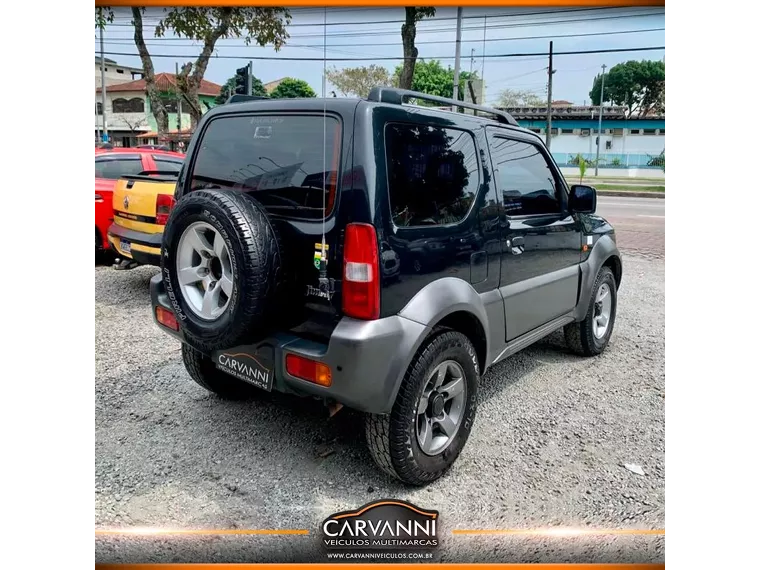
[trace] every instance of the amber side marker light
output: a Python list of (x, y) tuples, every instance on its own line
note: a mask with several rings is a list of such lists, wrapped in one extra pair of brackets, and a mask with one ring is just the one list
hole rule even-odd
[(162, 307), (156, 307), (156, 318), (159, 323), (166, 327), (171, 329), (175, 331), (179, 331), (179, 326), (177, 321), (173, 313), (167, 310)]
[(286, 369), (288, 373), (293, 376), (322, 386), (329, 387), (332, 381), (330, 368), (325, 364), (293, 354), (286, 354)]

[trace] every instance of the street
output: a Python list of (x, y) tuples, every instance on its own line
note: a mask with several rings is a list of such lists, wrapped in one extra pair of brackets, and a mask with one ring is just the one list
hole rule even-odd
[[(617, 226), (624, 267), (618, 317), (609, 349), (597, 358), (580, 358), (568, 352), (560, 331), (495, 366), (482, 378), (476, 422), (466, 448), (449, 474), (424, 489), (408, 488), (385, 476), (375, 467), (365, 446), (361, 415), (345, 409), (330, 419), (321, 403), (272, 394), (247, 402), (223, 402), (193, 383), (182, 366), (179, 343), (160, 331), (151, 318), (148, 282), (160, 269), (149, 267), (117, 272), (108, 267), (96, 267), (96, 528), (149, 527), (237, 529), (308, 529), (304, 536), (96, 536), (96, 559), (101, 562), (284, 562), (325, 561), (320, 551), (318, 525), (328, 515), (381, 498), (399, 498), (441, 512), (442, 562), (664, 562), (664, 536), (593, 536), (562, 539), (518, 536), (464, 536), (451, 534), (453, 529), (499, 529), (561, 527), (636, 529), (664, 529), (664, 405), (664, 199), (599, 198), (599, 212)], [(638, 464), (645, 474), (632, 473), (623, 464)]]
[(618, 247), (622, 250), (654, 258), (664, 258), (665, 252), (665, 199), (657, 198), (637, 198), (605, 196), (599, 192), (597, 203), (597, 213), (608, 220), (615, 227), (617, 238)]

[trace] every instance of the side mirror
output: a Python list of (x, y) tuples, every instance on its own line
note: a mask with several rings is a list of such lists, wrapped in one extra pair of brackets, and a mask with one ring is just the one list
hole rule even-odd
[(595, 213), (597, 201), (596, 196), (596, 190), (594, 187), (583, 185), (573, 185), (571, 188), (569, 200), (569, 209), (571, 213)]

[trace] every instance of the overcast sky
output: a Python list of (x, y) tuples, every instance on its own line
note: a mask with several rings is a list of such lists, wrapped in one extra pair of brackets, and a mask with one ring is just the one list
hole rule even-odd
[[(500, 57), (509, 54), (548, 53), (549, 41), (554, 40), (554, 52), (665, 46), (665, 24), (664, 7), (646, 8), (467, 8), (463, 10), (461, 69), (470, 71), (471, 66), (486, 78), (486, 104), (495, 104), (500, 91), (507, 87), (532, 91), (545, 98), (548, 56)], [(400, 29), (404, 14), (403, 8), (327, 8), (325, 28), (325, 10), (317, 8), (292, 9), (289, 44), (278, 52), (270, 47), (245, 46), (241, 39), (220, 40), (204, 78), (222, 84), (251, 58), (273, 58), (254, 61), (254, 74), (265, 83), (287, 76), (305, 79), (321, 96), (325, 29), (327, 33), (327, 66), (338, 68), (380, 64), (392, 71), (402, 61), (378, 58), (400, 58), (402, 54)], [(555, 56), (553, 100), (566, 99), (576, 104), (588, 102), (591, 85), (602, 64), (610, 66), (633, 59), (664, 60), (664, 50)], [(417, 42), (420, 58), (441, 60), (444, 65), (455, 66), (456, 8), (439, 8), (435, 17), (418, 23)], [(157, 72), (174, 72), (175, 65), (194, 60), (200, 50), (199, 44), (173, 36), (155, 39), (153, 30), (164, 9), (147, 9), (144, 16), (145, 36)], [(126, 65), (142, 67), (134, 45), (130, 11), (119, 8), (115, 22), (105, 29), (104, 48), (106, 57)], [(283, 60), (274, 58), (318, 58), (314, 61)], [(99, 39), (96, 32), (95, 55), (100, 53)], [(366, 61), (350, 61), (349, 58), (371, 58)], [(486, 34), (484, 59), (484, 22)]]

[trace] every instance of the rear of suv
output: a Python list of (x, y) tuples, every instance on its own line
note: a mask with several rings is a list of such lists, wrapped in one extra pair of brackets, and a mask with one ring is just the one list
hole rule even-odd
[[(213, 109), (200, 120), (177, 183), (174, 206), (163, 234), (161, 273), (150, 282), (155, 322), (180, 340), (186, 370), (197, 383), (224, 398), (242, 398), (273, 390), (317, 398), (365, 412), (367, 443), (376, 462), (385, 472), (411, 485), (421, 485), (441, 477), (454, 463), (474, 426), (479, 380), (489, 367), (562, 327), (570, 348), (589, 357), (605, 350), (613, 330), (622, 266), (612, 227), (595, 212), (596, 192), (586, 185), (569, 188), (540, 138), (500, 111), (391, 88), (375, 88), (367, 99), (290, 100), (235, 102)], [(465, 107), (472, 115), (405, 104), (409, 99)]]

